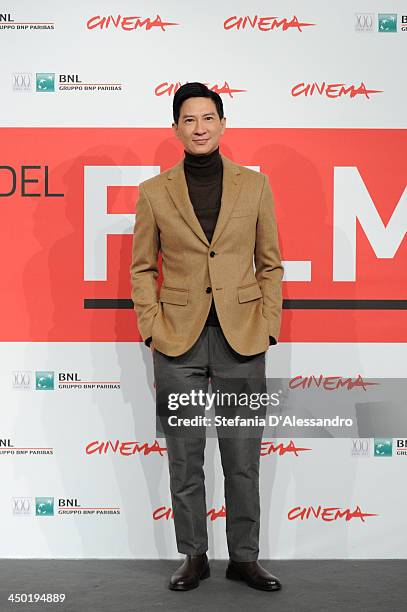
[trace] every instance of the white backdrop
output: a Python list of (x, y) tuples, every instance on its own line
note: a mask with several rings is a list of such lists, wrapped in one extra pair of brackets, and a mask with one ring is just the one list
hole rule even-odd
[[(179, 1), (110, 3), (105, 0), (65, 4), (44, 1), (34, 4), (22, 0), (3, 4), (0, 11), (16, 22), (52, 22), (52, 28), (18, 30), (7, 17), (0, 22), (1, 126), (16, 128), (168, 128), (172, 121), (172, 96), (153, 93), (160, 84), (198, 81), (245, 90), (232, 96), (222, 93), (228, 128), (358, 128), (405, 129), (406, 85), (403, 73), (407, 33), (403, 31), (398, 2), (345, 2), (335, 5), (320, 1), (275, 2), (211, 1), (203, 5)], [(86, 452), (91, 441), (135, 441), (153, 446), (155, 438), (153, 370), (150, 352), (142, 342), (40, 342), (28, 335), (24, 338), (2, 338), (0, 382), (2, 391), (0, 438), (0, 514), (3, 531), (0, 547), (1, 557), (70, 558), (172, 558), (177, 556), (172, 518), (164, 513), (171, 507), (166, 452), (123, 454), (111, 450), (103, 454)], [(260, 551), (261, 558), (405, 558), (407, 549), (406, 508), (406, 456), (374, 457), (374, 440), (370, 440), (367, 457), (353, 456), (351, 439), (296, 439), (294, 444), (311, 450), (269, 454), (261, 458), (262, 521)], [(342, 376), (405, 377), (407, 373), (407, 342), (299, 342), (282, 340), (266, 354), (268, 376), (336, 374)], [(227, 558), (223, 505), (223, 481), (216, 440), (206, 441), (207, 507), (221, 514), (208, 516), (211, 556)], [(121, 90), (37, 92), (36, 73), (76, 74), (83, 83), (121, 83)], [(317, 94), (294, 97), (290, 93), (294, 84), (321, 82), (361, 85), (383, 92), (366, 96), (330, 98)], [(223, 24), (228, 17), (258, 14), (316, 24), (298, 29), (264, 31), (254, 28), (224, 30)], [(122, 15), (160, 18), (179, 25), (129, 31), (120, 28), (88, 29), (85, 24), (92, 16)], [(55, 388), (59, 372), (76, 372), (81, 380), (108, 388), (36, 390), (37, 372), (53, 372)], [(372, 516), (324, 520), (321, 516), (289, 520), (290, 509), (311, 507), (357, 509)], [(378, 12), (398, 13), (397, 32), (378, 32)], [(356, 12), (373, 15), (373, 32), (356, 32)], [(13, 89), (16, 74), (28, 75), (27, 92)], [(53, 513), (42, 517), (40, 496), (54, 501)], [(68, 502), (82, 507), (82, 514), (59, 513)], [(2, 287), (2, 302), (8, 299), (7, 286)], [(21, 163), (32, 163), (21, 149)], [(3, 145), (10, 135), (1, 130)]]

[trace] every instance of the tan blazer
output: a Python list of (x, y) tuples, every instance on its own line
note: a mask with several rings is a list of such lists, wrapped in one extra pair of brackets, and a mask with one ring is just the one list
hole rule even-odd
[[(197, 340), (205, 324), (213, 296), (219, 320), (225, 337), (234, 350), (243, 355), (251, 355), (268, 350), (270, 335), (278, 340), (281, 320), (283, 267), (281, 263), (273, 199), (267, 175), (238, 165), (221, 154), (224, 169), (221, 207), (211, 244), (207, 239), (190, 201), (182, 160), (172, 168), (140, 184), (133, 239), (131, 274), (132, 298), (137, 315), (139, 331), (144, 341), (151, 336), (155, 347), (166, 355), (177, 356), (187, 351)], [(157, 256), (161, 249), (163, 282), (158, 295), (156, 282), (158, 275)]]

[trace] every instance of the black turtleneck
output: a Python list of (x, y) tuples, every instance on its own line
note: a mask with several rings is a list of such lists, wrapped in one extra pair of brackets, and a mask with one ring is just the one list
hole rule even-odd
[[(184, 165), (184, 170), (190, 198), (192, 204), (196, 215), (209, 242), (211, 242), (219, 213), (221, 204), (223, 173), (223, 162), (218, 148), (208, 154), (191, 154), (185, 150)], [(205, 325), (211, 325), (220, 326), (215, 307), (214, 301), (212, 296), (212, 304)]]

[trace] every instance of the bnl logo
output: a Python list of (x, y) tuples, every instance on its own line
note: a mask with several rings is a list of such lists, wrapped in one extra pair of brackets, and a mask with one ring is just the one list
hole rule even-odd
[(393, 32), (391, 33), (397, 32), (397, 14), (378, 14), (378, 31), (381, 32)]
[(54, 390), (54, 371), (36, 371), (36, 390), (46, 391), (47, 390)]
[(36, 516), (54, 516), (54, 497), (36, 497), (35, 502)]
[(374, 456), (382, 456), (391, 457), (392, 455), (392, 448), (393, 440), (391, 439), (375, 439), (374, 442)]
[(55, 92), (55, 73), (36, 73), (36, 92)]

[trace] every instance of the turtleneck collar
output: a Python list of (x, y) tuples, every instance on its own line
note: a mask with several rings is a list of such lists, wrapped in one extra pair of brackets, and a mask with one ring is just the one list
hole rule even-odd
[(215, 150), (208, 154), (192, 154), (184, 150), (185, 155), (184, 160), (184, 169), (190, 174), (197, 177), (204, 176), (209, 176), (218, 174), (222, 168), (222, 159), (219, 150), (219, 146)]

